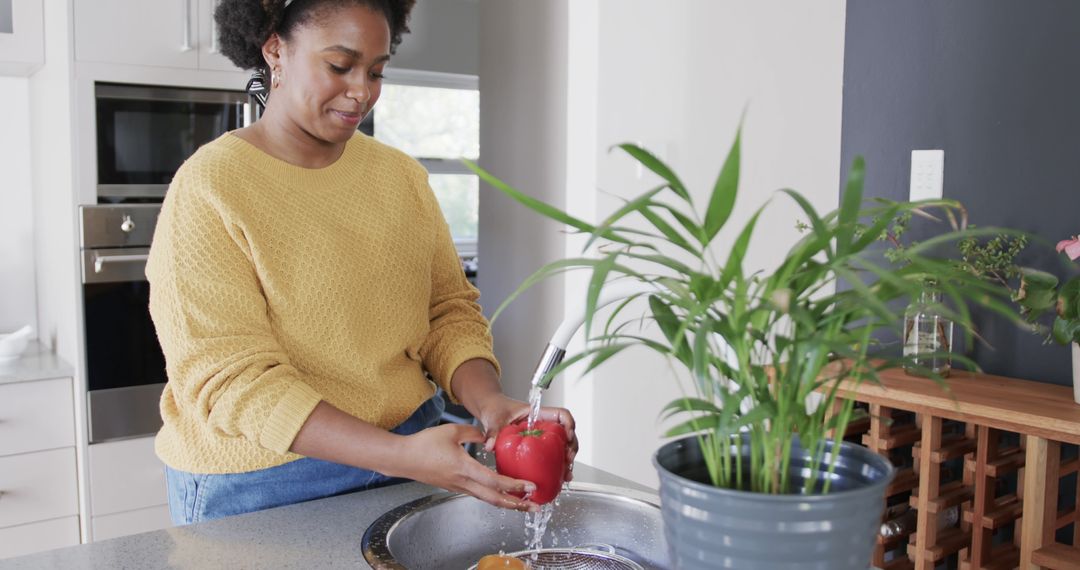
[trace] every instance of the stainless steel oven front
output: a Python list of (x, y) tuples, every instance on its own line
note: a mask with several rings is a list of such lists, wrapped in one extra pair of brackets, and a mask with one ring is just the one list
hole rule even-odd
[(91, 443), (155, 434), (162, 424), (159, 411), (159, 401), (166, 379), (165, 362), (149, 313), (149, 285), (144, 274), (150, 243), (161, 204), (118, 204), (80, 207), (82, 274), (87, 371), (89, 431)]

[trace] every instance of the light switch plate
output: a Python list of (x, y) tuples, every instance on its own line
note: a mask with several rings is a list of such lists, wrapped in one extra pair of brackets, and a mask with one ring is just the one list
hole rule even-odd
[(931, 199), (939, 199), (943, 197), (944, 150), (913, 150), (911, 154), (911, 163), (909, 197), (909, 201), (915, 201)]

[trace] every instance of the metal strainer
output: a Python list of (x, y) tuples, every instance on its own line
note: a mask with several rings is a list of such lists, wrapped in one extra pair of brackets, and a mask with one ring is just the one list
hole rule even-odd
[[(529, 563), (531, 570), (643, 570), (642, 566), (631, 560), (616, 553), (614, 547), (604, 544), (592, 544), (569, 548), (547, 548), (514, 552), (507, 555)], [(478, 565), (474, 565), (469, 570), (476, 570)], [(532, 560), (535, 553), (536, 559)]]

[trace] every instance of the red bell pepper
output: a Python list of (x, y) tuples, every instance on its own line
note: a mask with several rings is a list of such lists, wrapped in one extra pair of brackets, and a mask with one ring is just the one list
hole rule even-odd
[(517, 479), (529, 481), (536, 485), (536, 490), (529, 496), (529, 500), (538, 504), (545, 504), (555, 499), (561, 490), (565, 471), (568, 438), (565, 429), (558, 422), (542, 420), (535, 422), (533, 429), (529, 431), (526, 420), (521, 421), (505, 426), (497, 435), (495, 446), (496, 469), (500, 474)]

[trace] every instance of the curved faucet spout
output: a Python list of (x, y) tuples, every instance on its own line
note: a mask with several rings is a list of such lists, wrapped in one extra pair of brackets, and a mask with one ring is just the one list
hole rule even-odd
[[(585, 321), (585, 308), (581, 307), (571, 316), (566, 318), (556, 330), (544, 351), (535, 369), (531, 383), (532, 386), (548, 389), (554, 377), (546, 377), (550, 371), (560, 364), (565, 356), (567, 344)], [(635, 295), (663, 291), (660, 285), (642, 282), (630, 282), (620, 283), (616, 282), (603, 289), (597, 302), (598, 309), (612, 303), (626, 299)]]

